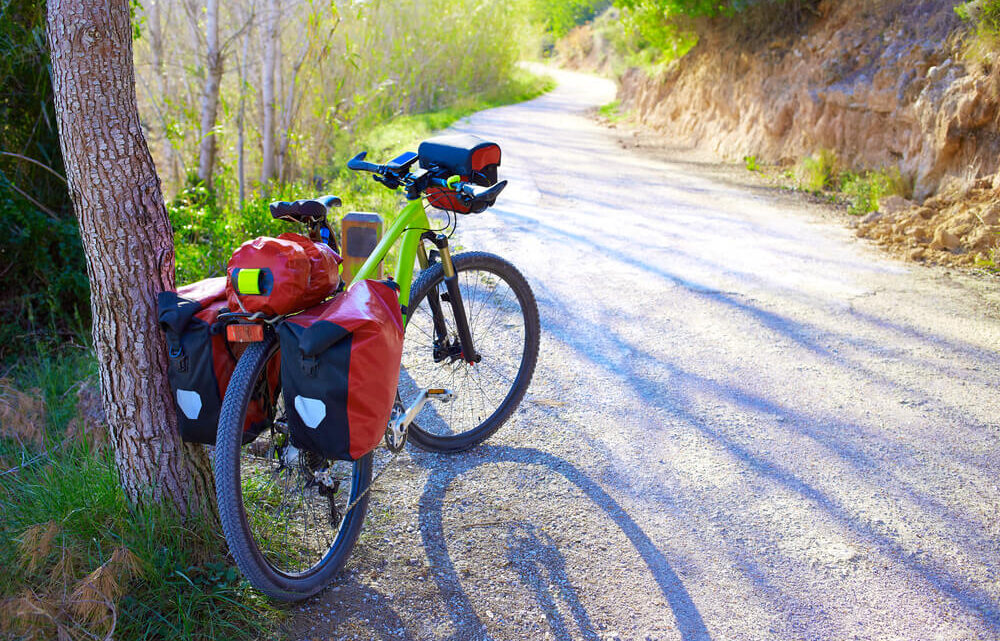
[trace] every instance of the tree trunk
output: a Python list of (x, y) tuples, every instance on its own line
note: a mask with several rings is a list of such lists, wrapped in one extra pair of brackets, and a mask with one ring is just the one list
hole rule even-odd
[(161, 103), (160, 113), (163, 126), (163, 137), (161, 143), (161, 151), (163, 162), (169, 173), (175, 177), (172, 143), (167, 132), (168, 123), (167, 108), (167, 99), (169, 95), (169, 84), (165, 69), (165, 63), (162, 30), (162, 17), (160, 9), (163, 0), (149, 1), (147, 18), (150, 37), (150, 45), (157, 90), (159, 94), (154, 100), (158, 99)]
[(206, 59), (205, 77), (201, 99), (201, 110), (198, 179), (207, 186), (211, 187), (216, 153), (216, 139), (214, 130), (216, 125), (222, 69), (222, 61), (219, 46), (219, 5), (218, 0), (206, 0)]
[(242, 54), (240, 59), (239, 72), (240, 88), (237, 121), (237, 168), (239, 211), (243, 213), (245, 201), (245, 124), (246, 104), (247, 72), (247, 58), (249, 50), (249, 42), (252, 31), (248, 26), (243, 36)]
[(265, 33), (264, 56), (262, 67), (261, 94), (262, 102), (262, 155), (260, 181), (264, 187), (275, 177), (275, 146), (274, 142), (275, 124), (275, 70), (277, 54), (277, 43), (279, 35), (279, 10), (277, 0), (268, 0), (265, 20), (266, 28)]
[(183, 444), (175, 427), (175, 411), (166, 375), (167, 353), (157, 325), (155, 301), (158, 291), (174, 289), (174, 257), (172, 234), (157, 175), (140, 125), (135, 95), (131, 24), (128, 0), (48, 0), (47, 20), (56, 113), (68, 182), (80, 228), (90, 282), (94, 345), (97, 354), (103, 401), (122, 485), (129, 499), (140, 505), (165, 501), (187, 515), (214, 511), (212, 470), (204, 447)]

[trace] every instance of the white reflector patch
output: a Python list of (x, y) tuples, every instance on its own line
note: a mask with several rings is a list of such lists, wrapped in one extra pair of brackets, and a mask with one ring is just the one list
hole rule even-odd
[(176, 393), (176, 398), (178, 406), (186, 417), (191, 420), (196, 420), (199, 416), (202, 405), (202, 400), (198, 392), (190, 390), (186, 390), (178, 389)]
[(326, 411), (325, 404), (320, 400), (300, 396), (296, 396), (294, 402), (294, 407), (304, 422), (309, 428), (316, 429), (326, 416)]

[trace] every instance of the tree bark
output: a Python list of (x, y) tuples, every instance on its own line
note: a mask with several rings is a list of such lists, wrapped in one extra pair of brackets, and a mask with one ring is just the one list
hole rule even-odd
[(268, 0), (265, 21), (265, 36), (264, 57), (262, 67), (261, 92), (262, 108), (262, 155), (260, 181), (264, 187), (275, 177), (275, 72), (279, 31), (279, 8), (277, 0)]
[(174, 256), (172, 234), (157, 175), (140, 125), (135, 94), (131, 25), (128, 0), (48, 0), (47, 19), (56, 112), (67, 177), (85, 251), (93, 316), (93, 340), (98, 359), (102, 394), (121, 482), (128, 497), (139, 506), (164, 501), (186, 515), (214, 513), (213, 476), (205, 448), (183, 444), (175, 427), (175, 411), (166, 375), (167, 353), (157, 323), (155, 300), (158, 291), (174, 289)]
[(201, 98), (201, 108), (198, 179), (206, 185), (211, 187), (216, 155), (216, 139), (214, 130), (216, 125), (222, 69), (222, 59), (219, 44), (219, 0), (206, 0), (206, 32), (205, 77)]

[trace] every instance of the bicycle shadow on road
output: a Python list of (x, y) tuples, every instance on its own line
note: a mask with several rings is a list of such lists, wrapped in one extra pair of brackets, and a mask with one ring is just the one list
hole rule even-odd
[[(436, 570), (433, 576), (441, 593), (448, 595), (449, 610), (455, 629), (455, 639), (469, 639), (487, 636), (486, 628), (469, 597), (461, 588), (461, 581), (448, 549), (443, 520), (444, 498), (451, 484), (460, 476), (485, 464), (509, 463), (544, 467), (560, 475), (579, 489), (616, 524), (632, 544), (648, 568), (669, 606), (682, 639), (689, 641), (710, 639), (705, 623), (686, 588), (663, 554), (641, 528), (609, 494), (580, 470), (564, 459), (533, 448), (490, 445), (481, 445), (474, 454), (451, 458), (443, 466), (438, 458), (417, 459), (429, 467), (430, 474), (419, 502), (419, 522), (423, 545)], [(553, 540), (533, 525), (516, 521), (505, 523), (507, 531), (507, 557), (523, 582), (535, 595), (540, 606), (544, 608), (553, 634), (560, 639), (572, 638), (567, 623), (555, 606), (557, 599), (566, 604), (583, 638), (600, 639), (567, 576), (565, 562)], [(559, 587), (552, 593), (549, 584)], [(548, 575), (548, 581), (542, 580), (542, 574)]]

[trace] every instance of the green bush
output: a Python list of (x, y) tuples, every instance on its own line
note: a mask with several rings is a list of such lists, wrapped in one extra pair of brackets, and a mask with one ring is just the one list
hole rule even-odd
[(801, 188), (811, 192), (821, 192), (836, 186), (838, 171), (838, 161), (835, 153), (828, 149), (821, 149), (812, 155), (803, 159), (799, 168), (799, 180)]
[(4, 284), (0, 300), (0, 314), (6, 319), (0, 329), (0, 362), (39, 343), (57, 343), (76, 333), (89, 319), (89, 290), (78, 231), (65, 182), (58, 176), (63, 170), (48, 72), (49, 59), (44, 34), (44, 3), (37, 0), (8, 0), (0, 5), (0, 175), (0, 271)]
[(971, 36), (966, 43), (966, 57), (976, 60), (989, 58), (989, 54), (1000, 49), (1000, 0), (972, 0), (957, 5), (954, 10), (960, 18), (972, 26)]
[(611, 0), (529, 0), (528, 5), (535, 21), (539, 23), (556, 38), (564, 37), (574, 27), (589, 21), (611, 4)]
[(894, 194), (900, 195), (904, 192), (902, 181), (898, 170), (877, 170), (857, 173), (848, 171), (843, 173), (839, 179), (841, 192), (847, 196), (849, 212), (853, 215), (862, 215), (879, 210), (881, 199)]
[(623, 10), (620, 21), (621, 37), (615, 44), (631, 65), (655, 67), (666, 64), (687, 54), (699, 42), (699, 32), (708, 25), (714, 28), (723, 28), (737, 31), (731, 39), (745, 46), (751, 46), (765, 38), (796, 28), (802, 24), (809, 11), (817, 4), (817, 0), (615, 0), (615, 5)]

